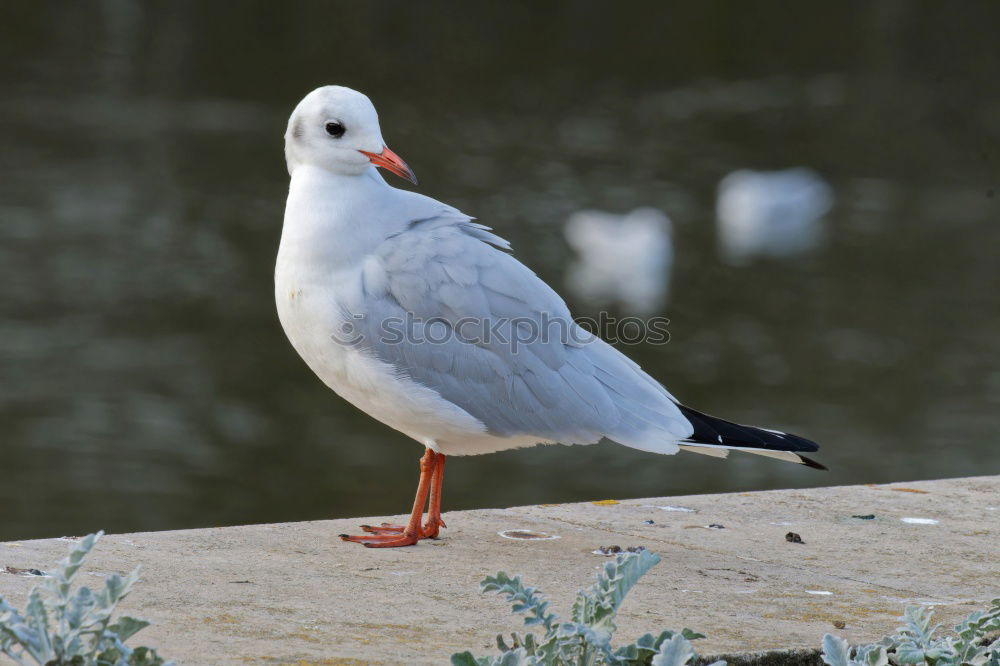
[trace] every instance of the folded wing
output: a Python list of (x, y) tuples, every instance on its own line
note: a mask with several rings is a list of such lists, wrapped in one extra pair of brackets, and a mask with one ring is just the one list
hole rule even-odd
[(662, 453), (676, 453), (679, 443), (692, 435), (695, 427), (682, 413), (672, 395), (617, 350), (575, 325), (563, 300), (536, 275), (507, 252), (507, 242), (452, 208), (445, 207), (436, 215), (410, 222), (406, 229), (387, 238), (364, 265), (359, 301), (347, 306), (362, 335), (362, 347), (409, 378), (428, 387), (480, 420), (492, 434), (502, 437), (530, 436), (542, 441), (585, 444), (608, 438), (635, 448)]

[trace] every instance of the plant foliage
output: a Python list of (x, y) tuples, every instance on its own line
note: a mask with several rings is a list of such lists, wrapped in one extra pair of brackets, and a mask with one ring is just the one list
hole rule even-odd
[(908, 606), (902, 617), (904, 624), (879, 643), (857, 646), (853, 651), (846, 640), (829, 634), (823, 638), (823, 661), (829, 666), (977, 666), (1000, 666), (1000, 637), (995, 635), (1000, 629), (1000, 598), (992, 600), (989, 610), (974, 612), (954, 628), (954, 634), (937, 635), (941, 625), (932, 625), (933, 611), (926, 607)]
[(86, 557), (104, 532), (87, 536), (73, 546), (55, 570), (46, 574), (43, 582), (30, 591), (23, 615), (0, 595), (0, 652), (21, 666), (36, 664), (43, 666), (172, 666), (147, 647), (129, 648), (123, 643), (137, 632), (150, 624), (147, 620), (123, 615), (112, 621), (117, 605), (128, 593), (138, 578), (139, 568), (124, 578), (114, 573), (105, 578), (103, 588), (95, 591), (83, 585), (71, 593), (71, 587)]
[[(664, 631), (657, 636), (646, 634), (631, 644), (614, 649), (610, 642), (616, 629), (614, 621), (619, 608), (628, 592), (645, 573), (661, 559), (644, 550), (634, 553), (623, 553), (605, 564), (592, 587), (578, 592), (569, 621), (560, 622), (557, 615), (549, 610), (549, 603), (536, 588), (524, 585), (519, 577), (511, 577), (502, 572), (482, 580), (481, 591), (501, 593), (512, 605), (512, 612), (523, 615), (525, 626), (544, 628), (543, 636), (511, 634), (511, 644), (507, 643), (501, 634), (496, 637), (500, 655), (489, 657), (476, 657), (469, 652), (452, 655), (452, 666), (598, 666), (684, 666), (698, 657), (689, 641), (703, 636), (685, 628), (682, 632)], [(716, 662), (710, 666), (725, 666), (725, 662)]]

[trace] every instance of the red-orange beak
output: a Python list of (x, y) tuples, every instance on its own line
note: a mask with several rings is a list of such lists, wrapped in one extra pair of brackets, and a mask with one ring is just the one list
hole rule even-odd
[(415, 175), (408, 165), (396, 154), (386, 146), (381, 153), (373, 153), (359, 149), (359, 152), (366, 156), (372, 164), (384, 168), (400, 177), (405, 179), (416, 185), (418, 180)]

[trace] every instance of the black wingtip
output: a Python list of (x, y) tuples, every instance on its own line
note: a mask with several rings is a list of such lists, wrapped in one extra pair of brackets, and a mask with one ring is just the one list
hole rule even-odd
[(800, 436), (789, 433), (772, 431), (753, 426), (742, 425), (712, 416), (678, 404), (679, 409), (692, 425), (694, 430), (688, 441), (710, 445), (723, 445), (737, 448), (744, 447), (793, 452), (816, 452), (819, 448), (818, 444)]
[(829, 471), (827, 467), (820, 463), (807, 457), (797, 453), (802, 462), (802, 464), (808, 467), (819, 470), (825, 471)]
[(693, 426), (694, 431), (687, 441), (708, 446), (719, 446), (738, 450), (742, 448), (793, 452), (804, 466), (819, 470), (828, 471), (826, 466), (802, 454), (802, 452), (816, 452), (819, 447), (817, 443), (794, 434), (777, 432), (750, 426), (741, 425), (702, 413), (678, 403), (678, 407)]

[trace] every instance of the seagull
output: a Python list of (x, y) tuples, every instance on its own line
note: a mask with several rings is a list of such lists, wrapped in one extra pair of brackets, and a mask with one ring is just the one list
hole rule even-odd
[(748, 263), (756, 257), (781, 259), (803, 255), (820, 246), (825, 239), (826, 231), (823, 217), (832, 208), (834, 200), (833, 189), (821, 176), (808, 168), (794, 168), (780, 171), (768, 171), (737, 170), (724, 177), (718, 184), (716, 210), (719, 250), (728, 263), (739, 266)]
[(670, 219), (661, 211), (654, 208), (638, 208), (622, 216), (597, 210), (580, 210), (570, 215), (564, 226), (564, 237), (577, 254), (577, 260), (572, 263), (567, 271), (566, 284), (577, 297), (598, 305), (616, 304), (633, 313), (647, 315), (659, 312), (667, 299), (673, 255)]
[(791, 434), (728, 422), (685, 407), (658, 382), (616, 349), (577, 326), (561, 297), (512, 255), (508, 242), (457, 209), (416, 192), (390, 187), (377, 167), (417, 184), (413, 170), (384, 143), (375, 107), (366, 95), (342, 86), (324, 86), (306, 95), (291, 113), (284, 139), (290, 184), (275, 272), (275, 293), (278, 316), (289, 341), (308, 366), (329, 388), (364, 412), (424, 446), (413, 509), (406, 525), (362, 525), (362, 535), (339, 535), (343, 540), (371, 547), (400, 547), (438, 536), (442, 527), (441, 496), (446, 457), (476, 455), (538, 444), (593, 444), (604, 439), (647, 452), (674, 454), (681, 450), (725, 458), (732, 449), (826, 469), (803, 454), (819, 448), (814, 442)]

